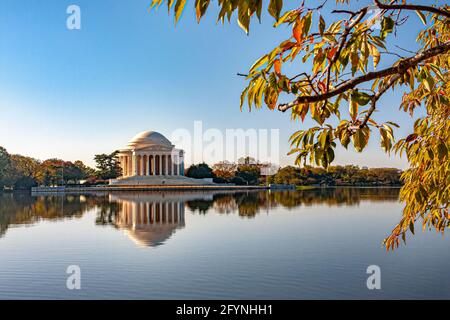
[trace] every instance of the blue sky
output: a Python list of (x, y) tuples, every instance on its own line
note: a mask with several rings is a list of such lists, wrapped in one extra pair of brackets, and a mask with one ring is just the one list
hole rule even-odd
[[(112, 0), (31, 1), (2, 0), (0, 7), (0, 143), (11, 153), (18, 153), (44, 159), (55, 157), (73, 161), (79, 159), (93, 166), (93, 154), (112, 151), (125, 145), (130, 138), (140, 131), (155, 130), (169, 136), (177, 127), (192, 130), (194, 120), (202, 120), (204, 128), (217, 128), (221, 130), (232, 128), (280, 129), (281, 165), (291, 164), (293, 159), (285, 156), (289, 148), (288, 138), (295, 130), (313, 124), (309, 120), (302, 124), (290, 121), (290, 115), (264, 109), (250, 112), (239, 110), (239, 96), (245, 85), (244, 79), (236, 76), (237, 72), (246, 72), (251, 64), (260, 56), (283, 40), (290, 31), (285, 28), (273, 29), (271, 16), (264, 16), (262, 24), (253, 21), (249, 37), (235, 23), (222, 25), (215, 24), (216, 10), (211, 10), (200, 24), (195, 23), (192, 1), (177, 27), (164, 8), (150, 12), (146, 11), (151, 0), (122, 1)], [(405, 160), (382, 153), (377, 140), (373, 139), (366, 152), (361, 154), (351, 151), (339, 150), (336, 161), (340, 164), (355, 163), (360, 165), (405, 167)], [(379, 104), (385, 113), (376, 115), (378, 120), (392, 119), (402, 125), (396, 136), (405, 135), (412, 126), (412, 119), (398, 110), (400, 93), (387, 95)], [(413, 14), (404, 31), (396, 36), (395, 43), (411, 49), (415, 47), (415, 39), (420, 22)], [(71, 3), (81, 7), (81, 30), (67, 30), (66, 25), (66, 9)]]

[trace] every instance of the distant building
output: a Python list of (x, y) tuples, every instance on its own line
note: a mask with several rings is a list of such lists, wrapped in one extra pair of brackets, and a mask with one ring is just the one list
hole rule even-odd
[(176, 148), (168, 139), (158, 132), (152, 131), (146, 131), (135, 135), (125, 148), (119, 150), (118, 156), (123, 175), (117, 179), (110, 180), (110, 184), (117, 186), (121, 185), (126, 186), (148, 186), (159, 185), (182, 186), (209, 185), (214, 185), (213, 182), (200, 179), (193, 179), (184, 176), (185, 172), (184, 163), (184, 151)]
[(168, 139), (158, 132), (152, 131), (145, 131), (137, 135), (131, 140), (126, 148), (122, 149), (118, 155), (122, 170), (123, 177), (140, 176), (182, 175), (184, 175), (184, 150), (176, 149)]

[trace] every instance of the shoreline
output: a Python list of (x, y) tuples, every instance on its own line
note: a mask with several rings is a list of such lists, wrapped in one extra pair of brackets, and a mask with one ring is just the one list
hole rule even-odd
[(210, 185), (187, 185), (183, 186), (177, 185), (146, 185), (124, 186), (111, 186), (86, 187), (34, 187), (29, 191), (23, 191), (26, 192), (30, 192), (33, 194), (49, 194), (60, 193), (60, 194), (69, 193), (98, 192), (123, 191), (221, 191), (219, 190), (230, 191), (267, 190), (278, 191), (304, 191), (322, 189), (347, 188), (387, 188), (398, 189), (402, 187), (401, 185), (383, 186), (356, 186), (358, 185), (350, 186), (297, 186), (297, 188), (284, 188), (265, 186), (250, 186)]
[(213, 190), (265, 190), (272, 189), (268, 186), (234, 186), (196, 185), (187, 185), (183, 186), (177, 185), (135, 185), (133, 186), (112, 186), (90, 187), (34, 187), (31, 189), (31, 193), (57, 193), (80, 192), (105, 191), (172, 191)]

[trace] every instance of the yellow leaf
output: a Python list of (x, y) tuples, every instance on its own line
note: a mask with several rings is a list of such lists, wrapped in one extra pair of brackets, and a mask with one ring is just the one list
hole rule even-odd
[(180, 18), (184, 8), (186, 4), (186, 0), (177, 0), (177, 1), (175, 5), (175, 22), (177, 23), (179, 19)]

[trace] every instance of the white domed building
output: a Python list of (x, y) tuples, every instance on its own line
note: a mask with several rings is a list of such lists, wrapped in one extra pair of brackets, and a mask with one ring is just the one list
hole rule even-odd
[(136, 185), (147, 185), (151, 186), (158, 185), (190, 185), (209, 184), (205, 180), (188, 178), (184, 176), (184, 151), (176, 148), (165, 136), (160, 133), (153, 131), (144, 131), (132, 138), (126, 147), (120, 150), (118, 155), (120, 164), (122, 171), (122, 176), (117, 179), (110, 180), (110, 185), (127, 185), (131, 186)]
[(170, 141), (160, 133), (153, 131), (146, 131), (138, 134), (129, 142), (127, 147), (121, 150), (118, 156), (121, 164), (122, 172), (123, 177), (142, 176), (173, 176), (184, 175), (184, 150), (176, 149)]

